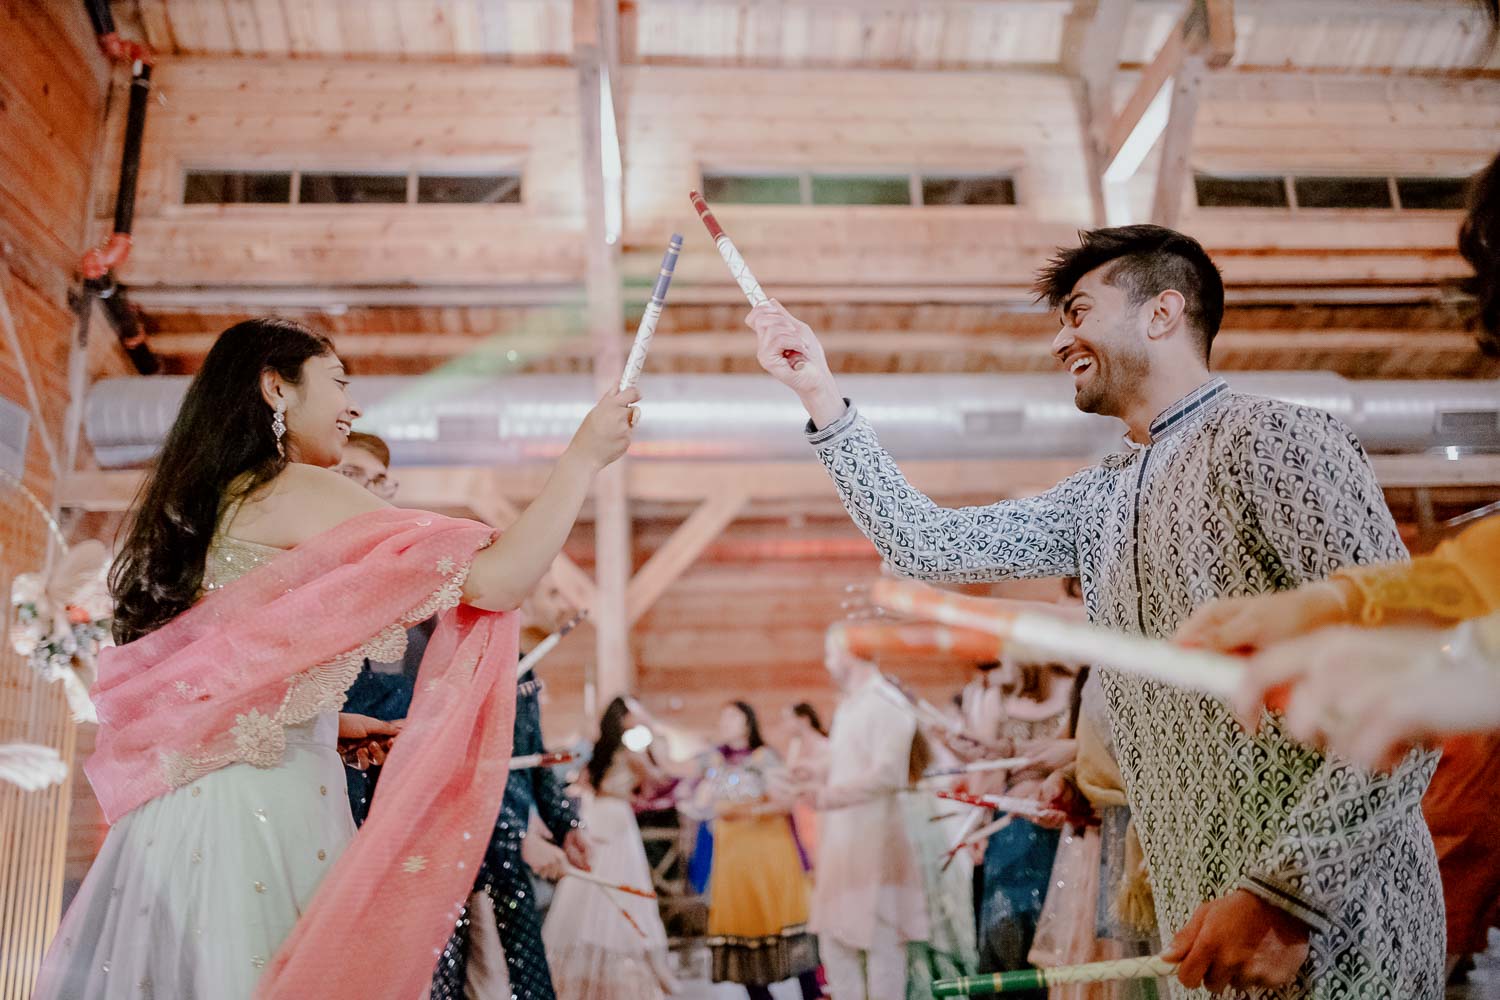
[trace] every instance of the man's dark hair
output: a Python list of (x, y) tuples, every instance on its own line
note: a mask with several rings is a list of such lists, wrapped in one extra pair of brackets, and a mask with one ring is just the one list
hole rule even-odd
[(1146, 224), (1081, 231), (1079, 247), (1061, 248), (1038, 274), (1034, 287), (1039, 300), (1044, 298), (1054, 309), (1060, 306), (1082, 276), (1102, 266), (1113, 264), (1104, 274), (1104, 281), (1126, 292), (1132, 304), (1138, 305), (1165, 290), (1176, 290), (1184, 297), (1186, 322), (1200, 334), (1205, 360), (1210, 355), (1212, 343), (1222, 321), (1224, 306), (1224, 289), (1221, 274), (1197, 240), (1161, 226)]
[(1479, 343), (1485, 354), (1500, 357), (1500, 155), (1471, 180), (1468, 201), (1468, 212), (1461, 226), (1458, 245), (1460, 253), (1474, 269), (1475, 274), (1464, 282), (1464, 286), (1478, 301), (1480, 326)]
[(347, 445), (359, 448), (372, 456), (389, 469), (391, 459), (389, 447), (384, 440), (375, 435), (363, 432), (355, 431), (348, 434)]

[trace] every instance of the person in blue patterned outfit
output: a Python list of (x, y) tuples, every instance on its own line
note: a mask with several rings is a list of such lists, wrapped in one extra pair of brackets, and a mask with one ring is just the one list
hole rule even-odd
[[(346, 787), (355, 824), (361, 826), (368, 815), (384, 758), (383, 741), (392, 730), (372, 724), (371, 720), (395, 724), (406, 717), (412, 699), (416, 674), (437, 621), (434, 617), (407, 630), (406, 650), (400, 663), (376, 665), (367, 660), (348, 691), (340, 716), (340, 748), (345, 760)], [(390, 473), (390, 450), (384, 440), (375, 435), (356, 431), (349, 435), (336, 471), (385, 500), (393, 500), (398, 485)]]
[[(541, 934), (542, 924), (534, 896), (531, 868), (522, 857), (522, 848), (533, 806), (570, 865), (587, 870), (588, 852), (580, 827), (576, 805), (566, 794), (561, 780), (549, 768), (531, 768), (511, 772), (492, 838), (478, 874), (470, 906), (487, 904), (493, 908), (507, 965), (512, 996), (518, 1000), (554, 1000), (555, 994)], [(439, 959), (433, 982), (432, 1000), (463, 1000), (468, 973), (470, 914), (466, 911)], [(543, 684), (530, 673), (518, 680), (513, 755), (525, 755), (544, 752), (539, 696)]]
[[(1325, 411), (1235, 392), (1208, 371), (1208, 355), (1223, 314), (1223, 281), (1199, 243), (1162, 226), (1132, 226), (1084, 232), (1079, 246), (1061, 250), (1040, 276), (1037, 289), (1062, 315), (1053, 353), (1072, 376), (1078, 409), (1120, 418), (1128, 429), (1124, 448), (1037, 496), (960, 509), (943, 509), (908, 483), (859, 411), (839, 394), (816, 336), (774, 301), (751, 312), (761, 366), (798, 394), (812, 419), (807, 433), (853, 519), (898, 572), (932, 581), (981, 582), (1010, 578), (1080, 576), (1089, 620), (1123, 632), (1169, 638), (1196, 608), (1218, 598), (1290, 589), (1347, 565), (1407, 558), (1367, 456), (1348, 430)], [(1257, 1000), (1439, 999), (1443, 994), (1444, 910), (1434, 850), (1419, 807), (1437, 755), (1414, 751), (1390, 774), (1373, 774), (1294, 743), (1273, 716), (1251, 736), (1218, 699), (1105, 669), (1100, 674), (1118, 759), (1150, 871), (1160, 928), (1175, 939), (1166, 956), (1180, 962), (1174, 996), (1202, 996), (1201, 987)]]

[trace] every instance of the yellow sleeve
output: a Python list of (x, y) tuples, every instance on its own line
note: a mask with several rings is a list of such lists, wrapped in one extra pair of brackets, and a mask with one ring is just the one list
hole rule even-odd
[(1352, 590), (1352, 612), (1364, 625), (1380, 625), (1389, 611), (1419, 611), (1459, 621), (1477, 618), (1500, 609), (1500, 515), (1479, 521), (1456, 537), (1443, 543), (1432, 553), (1404, 563), (1349, 567), (1335, 572), (1331, 578), (1347, 582)]

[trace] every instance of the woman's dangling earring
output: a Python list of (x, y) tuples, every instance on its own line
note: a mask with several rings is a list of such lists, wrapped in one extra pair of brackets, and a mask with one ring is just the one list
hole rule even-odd
[(285, 458), (285, 451), (283, 440), (286, 430), (285, 415), (286, 405), (283, 400), (278, 400), (273, 413), (272, 429), (278, 454)]

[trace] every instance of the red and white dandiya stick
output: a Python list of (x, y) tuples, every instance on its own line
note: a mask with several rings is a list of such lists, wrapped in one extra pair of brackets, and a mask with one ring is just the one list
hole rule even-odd
[(580, 754), (571, 750), (560, 750), (526, 755), (514, 756), (510, 759), (509, 770), (513, 771), (541, 767), (551, 767), (574, 762), (579, 759)]
[(565, 871), (565, 877), (571, 877), (597, 885), (612, 891), (647, 899), (654, 900), (658, 898), (654, 891), (640, 889), (632, 886), (614, 883), (588, 872), (570, 866)]
[(1020, 816), (1031, 819), (1060, 817), (1062, 813), (1058, 810), (1048, 808), (1035, 800), (1009, 796), (986, 795), (980, 796), (954, 791), (937, 791), (938, 797), (978, 807), (993, 809), (999, 812)]
[(619, 384), (620, 392), (633, 387), (639, 379), (645, 364), (647, 353), (662, 311), (683, 240), (681, 234), (673, 234), (663, 257), (659, 273), (641, 320)]
[[(765, 293), (743, 258), (716, 218), (703, 197), (698, 191), (694, 190), (690, 192), (690, 199), (726, 265), (752, 307), (760, 306), (770, 301)], [(799, 369), (806, 363), (805, 359), (795, 351), (784, 351), (784, 355), (794, 369)]]
[(1079, 663), (1086, 663), (1143, 676), (1171, 685), (1197, 691), (1227, 700), (1233, 695), (1244, 677), (1244, 666), (1238, 658), (1117, 632), (1087, 624), (1014, 608), (1005, 602), (949, 593), (915, 582), (884, 579), (875, 582), (872, 597), (877, 606), (950, 625), (989, 632), (1004, 642), (1022, 646), (1036, 654)]
[(569, 621), (556, 631), (548, 635), (519, 662), (517, 669), (517, 677), (522, 678), (556, 647), (558, 643), (579, 625), (587, 615), (587, 611), (580, 611)]

